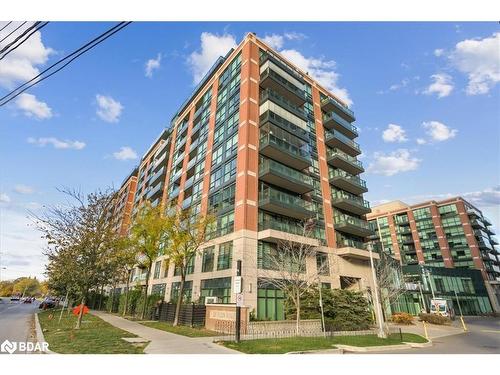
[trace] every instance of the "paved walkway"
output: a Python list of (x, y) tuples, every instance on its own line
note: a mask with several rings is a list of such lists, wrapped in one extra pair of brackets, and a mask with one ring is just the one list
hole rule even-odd
[[(449, 325), (441, 325), (427, 324), (427, 330), (429, 337), (431, 340), (442, 337), (464, 333), (459, 319), (458, 318)], [(402, 332), (410, 333), (414, 333), (425, 337), (423, 325), (424, 324), (416, 319), (414, 319), (414, 325), (403, 325), (389, 324), (392, 329), (396, 328), (401, 328)]]
[(143, 351), (148, 354), (242, 354), (238, 352), (219, 345), (212, 342), (213, 337), (201, 338), (191, 338), (148, 327), (136, 322), (132, 321), (110, 314), (105, 313), (101, 311), (91, 311), (91, 313), (99, 317), (110, 324), (116, 327), (134, 334), (142, 338), (151, 341)]

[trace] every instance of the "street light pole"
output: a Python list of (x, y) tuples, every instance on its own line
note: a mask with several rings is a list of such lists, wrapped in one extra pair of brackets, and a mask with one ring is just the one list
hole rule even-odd
[(434, 290), (432, 283), (432, 279), (431, 279), (429, 270), (428, 270), (424, 268), (424, 272), (428, 279), (428, 280), (432, 295), (432, 298), (435, 299), (435, 295)]
[(379, 299), (377, 278), (374, 265), (372, 249), (372, 244), (368, 243), (367, 247), (369, 251), (370, 261), (372, 273), (374, 291), (375, 305), (375, 309), (376, 317), (378, 324), (378, 337), (383, 338), (387, 338), (384, 330), (384, 326), (382, 310)]

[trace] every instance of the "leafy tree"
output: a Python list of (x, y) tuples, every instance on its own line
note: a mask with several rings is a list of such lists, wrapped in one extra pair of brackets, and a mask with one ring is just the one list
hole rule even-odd
[(32, 296), (40, 294), (40, 284), (36, 278), (25, 277), (17, 279), (13, 287), (13, 294), (20, 294), (26, 296)]
[(12, 281), (1, 281), (0, 284), (0, 296), (9, 297), (13, 294), (14, 282)]
[(179, 271), (181, 277), (176, 306), (175, 316), (173, 324), (174, 326), (178, 325), (181, 307), (184, 296), (184, 287), (189, 265), (192, 260), (200, 250), (200, 246), (207, 242), (207, 231), (215, 222), (215, 217), (211, 215), (192, 215), (191, 210), (177, 210), (174, 206), (168, 209), (169, 231), (166, 242), (165, 253), (170, 261)]
[[(340, 289), (331, 289), (323, 288), (322, 292), (323, 310), (325, 318), (325, 325), (332, 330), (364, 330), (369, 328), (372, 323), (372, 317), (370, 311), (369, 304), (367, 300), (360, 291)], [(320, 319), (321, 313), (319, 303), (319, 292), (317, 287), (308, 290), (304, 295), (302, 299), (301, 313), (303, 319)], [(296, 313), (296, 309), (294, 303), (288, 299), (285, 302), (285, 309), (287, 316), (294, 317)]]
[[(153, 262), (160, 253), (160, 249), (167, 239), (168, 234), (171, 232), (169, 228), (172, 222), (170, 218), (164, 214), (163, 209), (161, 205), (154, 207), (147, 200), (141, 207), (137, 215), (134, 220), (130, 230), (129, 247), (137, 252), (138, 256), (137, 261), (141, 267), (147, 270), (146, 275), (146, 282), (144, 292), (144, 299), (147, 300), (149, 281)], [(142, 305), (141, 319), (144, 319), (147, 304)]]
[[(61, 191), (70, 199), (65, 206), (49, 206), (40, 216), (32, 214), (36, 226), (42, 233), (48, 244), (45, 254), (49, 257), (46, 269), (50, 288), (59, 293), (71, 293), (78, 297), (83, 305), (85, 305), (89, 291), (109, 283), (111, 278), (109, 260), (114, 258), (116, 234), (109, 219), (110, 212), (112, 212), (114, 193), (99, 191), (86, 195), (74, 190), (65, 189)], [(83, 313), (82, 308), (77, 321), (76, 328), (80, 329)]]

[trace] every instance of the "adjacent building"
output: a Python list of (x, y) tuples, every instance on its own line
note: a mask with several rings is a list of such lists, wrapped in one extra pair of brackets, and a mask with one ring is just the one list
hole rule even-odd
[[(372, 284), (368, 254), (364, 246), (367, 236), (373, 233), (365, 217), (370, 211), (369, 203), (362, 198), (367, 191), (366, 183), (360, 176), (365, 169), (356, 156), (361, 155), (354, 113), (348, 106), (308, 75), (252, 34), (248, 34), (238, 46), (219, 59), (175, 115), (168, 130), (163, 131), (141, 160), (137, 173), (137, 186), (133, 203), (132, 216), (146, 199), (159, 206), (172, 202), (197, 214), (216, 213), (217, 221), (202, 252), (191, 261), (186, 287), (186, 297), (193, 301), (204, 301), (204, 297), (215, 296), (220, 303), (235, 303), (232, 281), (236, 273), (236, 260), (242, 261), (244, 303), (261, 319), (282, 319), (284, 295), (261, 282), (262, 275), (268, 266), (265, 255), (276, 250), (279, 240), (292, 238), (296, 241), (308, 241), (318, 248), (317, 256), (306, 263), (306, 272), (315, 272), (318, 266), (327, 263), (330, 267), (318, 277), (324, 287), (368, 290)], [(177, 296), (180, 277), (176, 269), (160, 253), (153, 267), (150, 283), (153, 291), (164, 294), (166, 300), (173, 300)], [(300, 236), (300, 222), (311, 218), (316, 223), (314, 239)], [(136, 282), (144, 281), (145, 274), (137, 269), (131, 279)]]
[[(481, 313), (489, 312), (487, 304), (478, 296), (486, 289), (493, 311), (500, 311), (500, 254), (497, 247), (498, 242), (494, 235), (490, 222), (481, 211), (461, 197), (456, 197), (440, 201), (428, 201), (413, 205), (408, 205), (400, 201), (391, 202), (374, 207), (367, 217), (375, 234), (372, 238), (380, 249), (400, 261), (412, 274), (420, 266), (421, 273), (430, 274), (429, 269), (434, 270), (434, 275), (443, 272), (450, 277), (455, 277), (459, 281), (464, 278), (477, 280), (477, 277), (465, 270), (477, 270), (484, 282), (484, 288), (478, 289), (477, 298), (468, 309)], [(454, 289), (462, 291), (466, 289), (469, 301), (475, 293), (473, 288), (459, 286), (453, 283), (446, 287), (442, 278), (430, 275), (428, 280), (432, 280), (432, 287), (440, 293), (452, 293)], [(463, 270), (463, 275), (458, 271), (436, 271), (440, 268)], [(467, 285), (477, 286), (477, 282), (467, 281)], [(430, 293), (430, 286), (425, 290)]]

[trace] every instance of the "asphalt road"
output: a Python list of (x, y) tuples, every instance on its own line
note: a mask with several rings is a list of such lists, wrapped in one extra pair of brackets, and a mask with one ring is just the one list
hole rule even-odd
[(436, 338), (433, 341), (433, 347), (386, 352), (378, 354), (468, 354), (500, 354), (500, 318), (468, 317), (464, 318), (469, 332)]
[[(3, 298), (0, 302), (0, 343), (3, 343), (7, 338), (9, 341), (24, 342), (28, 341), (35, 342), (35, 340), (31, 336), (32, 331), (31, 327), (34, 317), (34, 313), (38, 308), (38, 303), (24, 304), (17, 301), (10, 301), (10, 299)], [(15, 353), (20, 354), (25, 352), (16, 351)]]

